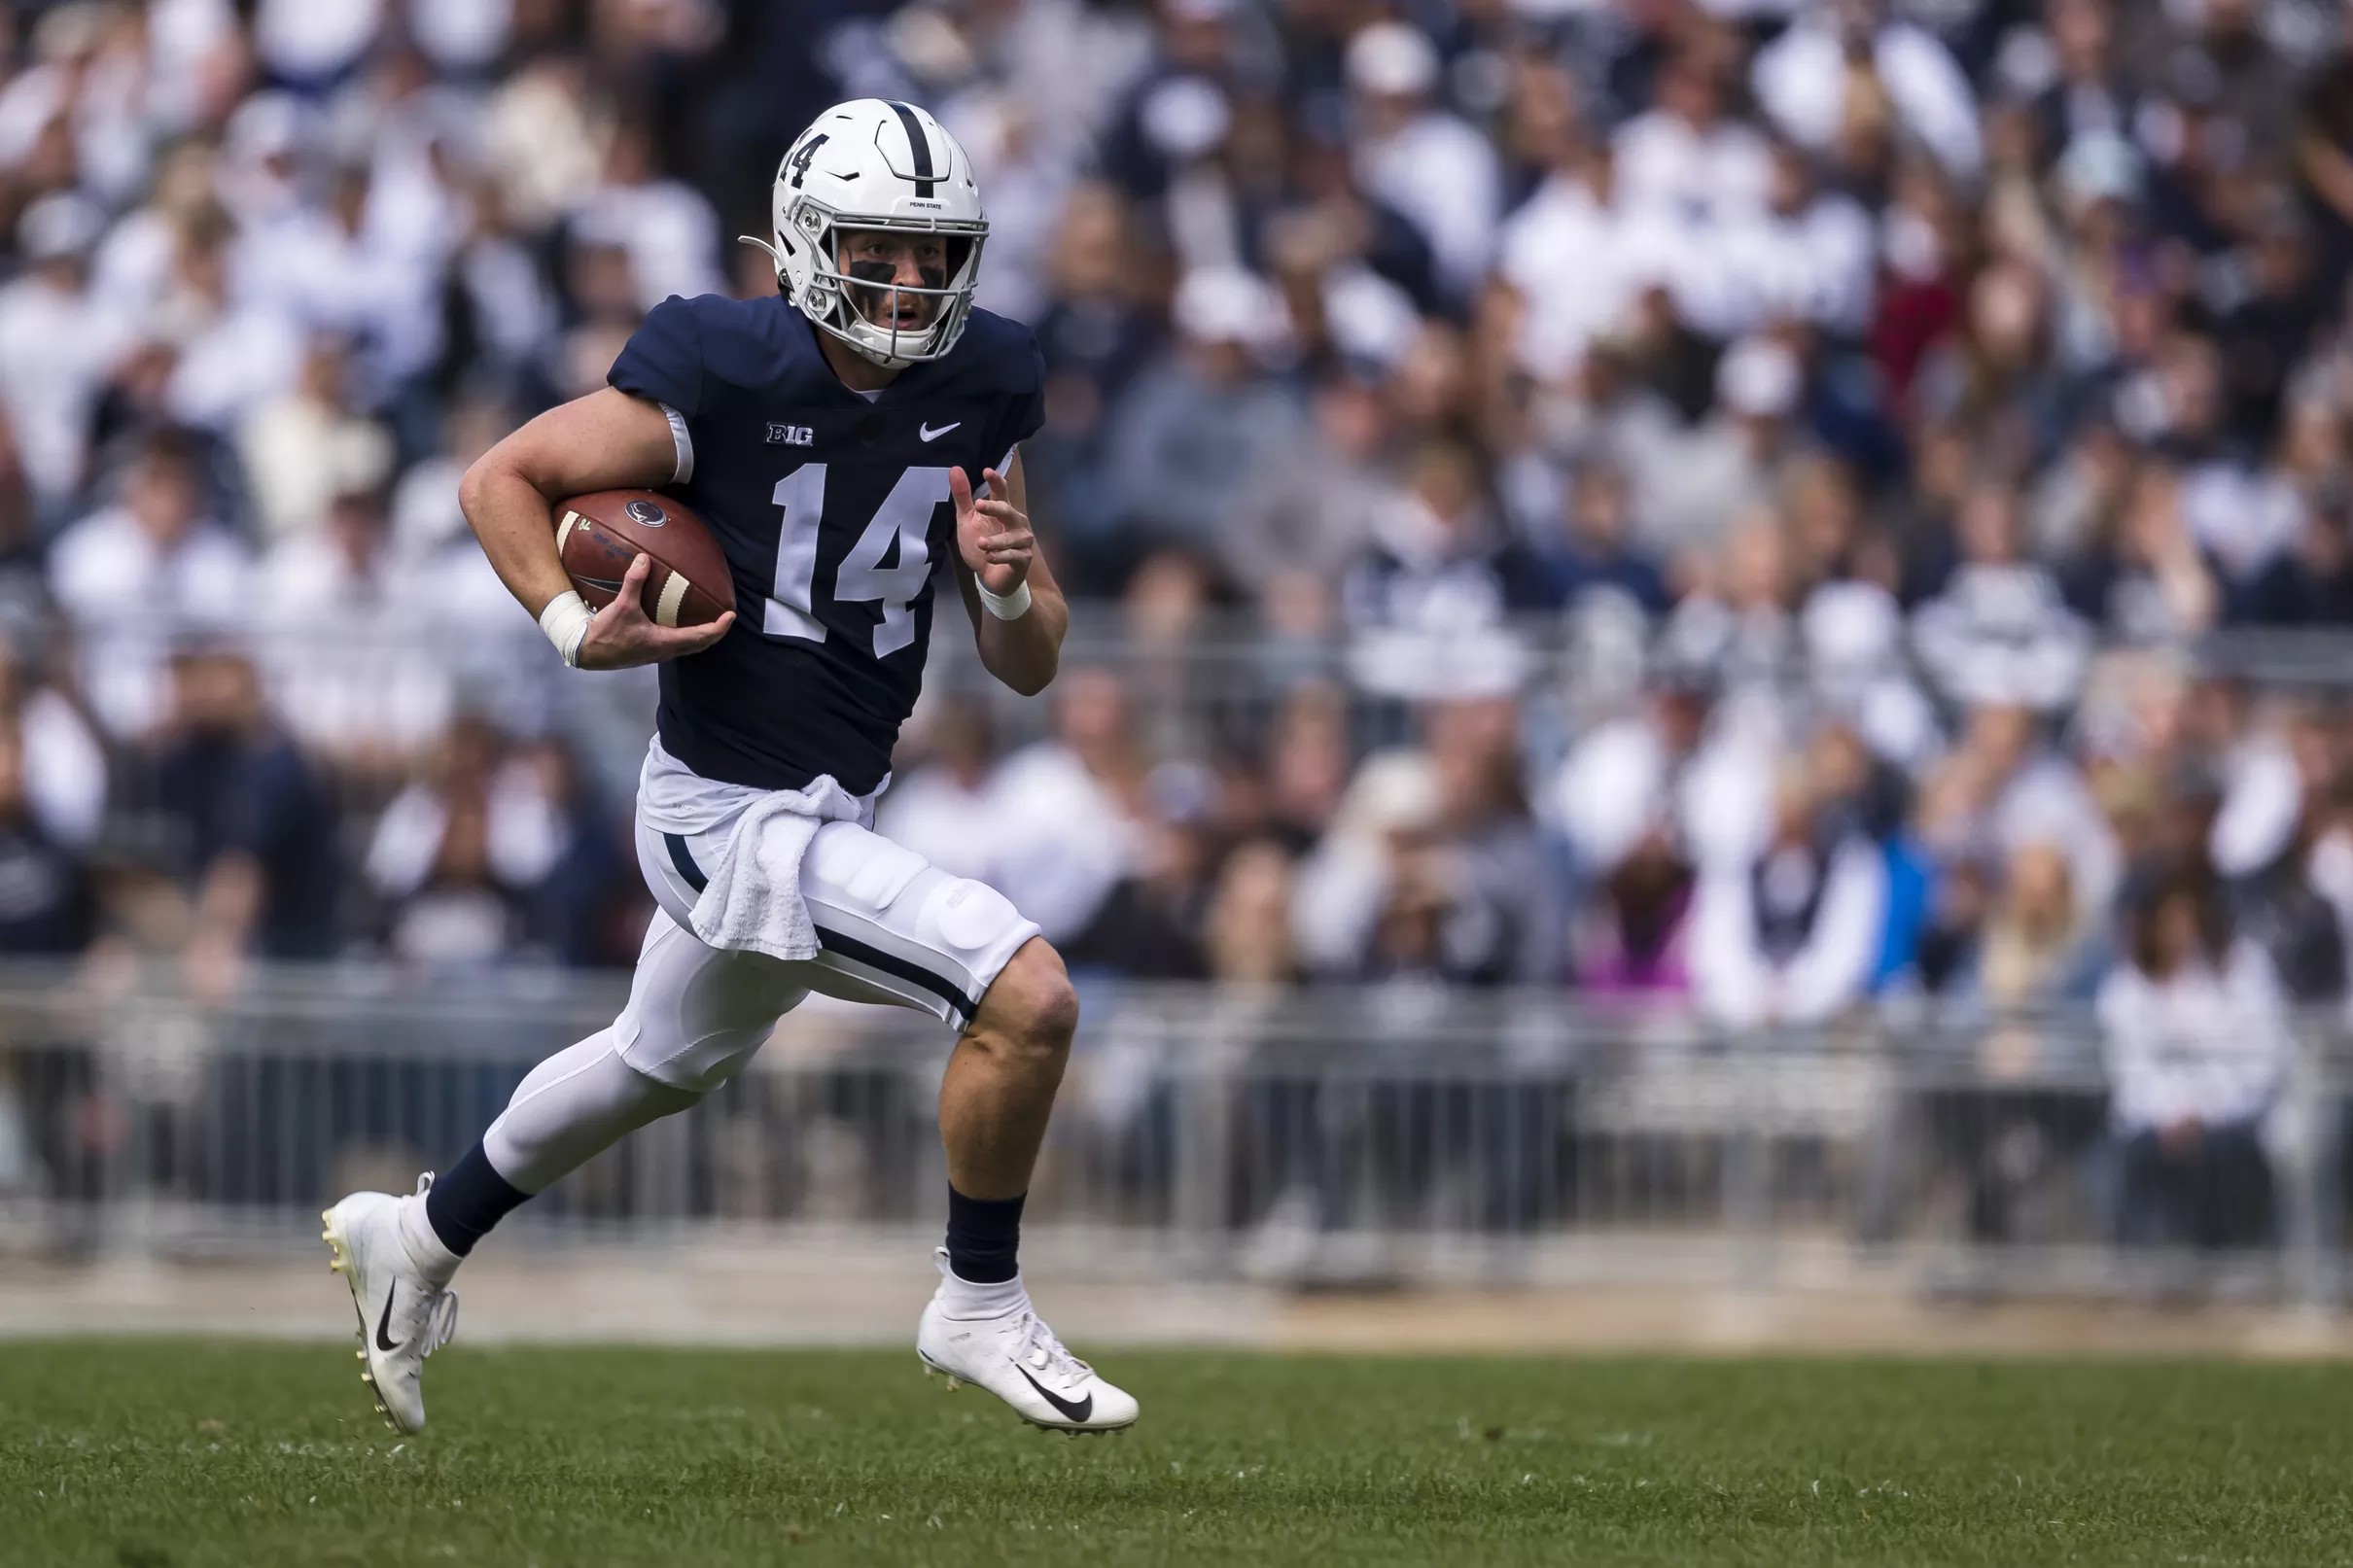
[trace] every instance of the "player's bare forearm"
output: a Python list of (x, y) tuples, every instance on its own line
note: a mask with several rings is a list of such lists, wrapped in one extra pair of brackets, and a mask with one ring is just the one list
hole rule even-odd
[(1036, 546), (1026, 510), (1026, 479), (1017, 454), (1002, 473), (984, 470), (985, 490), (976, 497), (961, 470), (951, 470), (951, 495), (957, 508), (958, 581), (975, 627), (977, 646), (984, 667), (1003, 684), (1024, 695), (1034, 695), (1053, 680), (1069, 620), (1068, 606)]
[(655, 488), (672, 482), (679, 457), (668, 418), (657, 404), (607, 388), (541, 414), (495, 445), (470, 468), (460, 483), (460, 505), (496, 573), (513, 595), (535, 617), (572, 585), (556, 549), (551, 503), (603, 488)]
[(959, 583), (975, 625), (977, 645), (982, 663), (992, 676), (1021, 695), (1036, 695), (1051, 682), (1058, 671), (1060, 649), (1069, 625), (1069, 606), (1040, 560), (1035, 563), (1028, 580), (1032, 596), (1027, 613), (1009, 621), (993, 615), (983, 607), (972, 572), (959, 564)]

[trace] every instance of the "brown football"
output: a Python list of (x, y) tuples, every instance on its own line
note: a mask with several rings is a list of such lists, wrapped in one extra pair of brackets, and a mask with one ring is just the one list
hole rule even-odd
[(592, 609), (602, 609), (614, 600), (634, 555), (644, 553), (653, 561), (641, 592), (647, 617), (665, 627), (689, 627), (709, 623), (735, 607), (733, 585), (722, 549), (705, 524), (681, 502), (650, 490), (610, 490), (576, 496), (554, 506), (558, 552), (576, 589)]

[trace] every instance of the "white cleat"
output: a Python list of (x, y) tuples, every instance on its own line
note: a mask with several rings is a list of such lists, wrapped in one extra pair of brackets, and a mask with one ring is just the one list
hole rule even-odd
[(426, 1425), (420, 1379), (424, 1358), (450, 1341), (455, 1329), (458, 1300), (453, 1292), (433, 1285), (416, 1267), (401, 1235), (400, 1216), (403, 1203), (422, 1202), (433, 1176), (421, 1175), (416, 1196), (404, 1199), (375, 1192), (353, 1193), (323, 1213), (323, 1238), (332, 1250), (331, 1270), (345, 1276), (358, 1314), (362, 1381), (371, 1386), (377, 1410), (396, 1432), (416, 1433)]
[(1000, 1397), (1026, 1420), (1042, 1429), (1073, 1435), (1116, 1431), (1133, 1425), (1141, 1411), (1136, 1398), (1101, 1377), (1087, 1363), (1069, 1352), (1024, 1299), (1014, 1310), (992, 1318), (949, 1316), (946, 1253), (937, 1254), (944, 1284), (926, 1307), (919, 1325), (917, 1348), (928, 1375), (945, 1375), (950, 1392), (968, 1381)]

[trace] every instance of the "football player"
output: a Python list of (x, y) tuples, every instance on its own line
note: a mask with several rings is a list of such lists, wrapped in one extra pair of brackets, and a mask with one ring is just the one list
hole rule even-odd
[[(937, 1106), (951, 1191), (940, 1284), (917, 1326), (925, 1368), (991, 1390), (1037, 1426), (1110, 1431), (1137, 1419), (1138, 1403), (1068, 1351), (1033, 1309), (1016, 1263), (1020, 1211), (1076, 1023), (1076, 1001), (1060, 958), (1005, 897), (983, 884), (951, 876), (870, 830), (897, 734), (917, 696), (934, 611), (935, 562), (950, 562), (987, 670), (1025, 695), (1052, 680), (1069, 615), (1027, 522), (1019, 443), (1042, 425), (1042, 361), (1030, 330), (972, 305), (988, 226), (966, 153), (926, 111), (903, 103), (863, 98), (825, 111), (790, 147), (774, 177), (770, 241), (781, 294), (750, 300), (670, 297), (650, 312), (597, 392), (537, 417), (487, 453), (465, 474), (460, 501), (489, 561), (570, 664), (592, 671), (660, 661), (660, 705), (636, 801), (638, 860), (657, 905), (619, 1018), (537, 1066), (474, 1148), (410, 1197), (356, 1193), (325, 1212), (325, 1237), (359, 1309), (366, 1376), (393, 1427), (422, 1428), (421, 1363), (455, 1328), (451, 1275), (501, 1217), (636, 1128), (687, 1108), (742, 1068), (782, 1016), (811, 992), (928, 1011), (958, 1029)], [(660, 627), (641, 610), (642, 555), (613, 604), (591, 614), (559, 563), (550, 503), (613, 487), (668, 489), (705, 518), (725, 551), (739, 610), (703, 628)], [(790, 909), (785, 929), (697, 934), (696, 903), (717, 877), (735, 907)], [(799, 857), (790, 888), (742, 886), (772, 866), (779, 813)]]

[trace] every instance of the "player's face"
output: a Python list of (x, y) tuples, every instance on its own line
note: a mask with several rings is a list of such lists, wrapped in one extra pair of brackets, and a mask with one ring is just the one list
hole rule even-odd
[(875, 230), (849, 229), (840, 234), (837, 265), (844, 275), (857, 281), (852, 286), (853, 303), (871, 325), (903, 332), (922, 332), (936, 320), (947, 299), (943, 295), (901, 292), (907, 289), (942, 290), (947, 286), (949, 266), (948, 241), (938, 236)]

